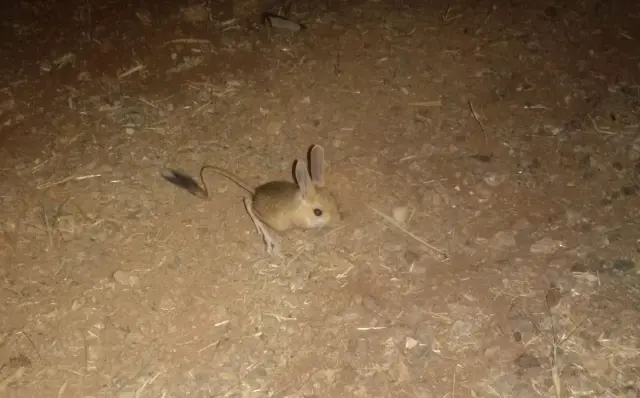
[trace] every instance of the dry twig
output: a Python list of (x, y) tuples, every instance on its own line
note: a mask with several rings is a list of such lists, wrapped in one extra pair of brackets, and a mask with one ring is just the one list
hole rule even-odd
[(480, 119), (480, 117), (475, 110), (471, 102), (472, 101), (468, 101), (468, 104), (472, 114), (474, 118), (481, 128), (485, 136), (485, 142), (489, 141), (488, 140), (487, 133), (485, 128), (482, 123)]
[(387, 221), (395, 226), (403, 232), (412, 238), (428, 248), (439, 253), (448, 258), (448, 254), (443, 250), (436, 247), (428, 243), (423, 239), (417, 236), (400, 225), (394, 220), (389, 216), (372, 207), (367, 205), (371, 210), (375, 212), (382, 217)]
[(594, 119), (592, 118), (590, 114), (586, 115), (588, 116), (592, 124), (595, 131), (600, 134), (609, 135), (617, 135), (617, 133), (608, 130), (604, 130), (599, 127), (596, 123)]
[(99, 174), (91, 174), (93, 175), (75, 176), (71, 176), (64, 178), (61, 180), (40, 185), (35, 188), (39, 190), (48, 188), (52, 186), (63, 184), (69, 181), (76, 180), (74, 181), (79, 181), (92, 178), (101, 177), (101, 175)]

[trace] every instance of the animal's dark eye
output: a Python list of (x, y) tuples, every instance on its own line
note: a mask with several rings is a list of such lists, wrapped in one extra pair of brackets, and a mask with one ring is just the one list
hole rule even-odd
[(317, 208), (315, 208), (314, 210), (313, 208), (314, 215), (318, 217), (322, 216), (323, 213), (321, 209)]

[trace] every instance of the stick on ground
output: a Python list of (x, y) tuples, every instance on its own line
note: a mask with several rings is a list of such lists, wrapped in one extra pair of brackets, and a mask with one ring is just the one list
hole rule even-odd
[(406, 229), (400, 225), (396, 222), (389, 216), (372, 207), (367, 205), (371, 210), (375, 212), (382, 217), (387, 221), (395, 226), (403, 232), (412, 238), (428, 248), (439, 253), (448, 258), (448, 254), (444, 251), (428, 243), (424, 240)]

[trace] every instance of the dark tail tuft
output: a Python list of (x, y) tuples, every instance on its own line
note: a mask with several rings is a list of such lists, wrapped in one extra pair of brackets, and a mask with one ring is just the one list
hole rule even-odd
[(206, 191), (204, 191), (192, 177), (184, 173), (174, 170), (168, 169), (164, 169), (161, 173), (162, 177), (171, 183), (186, 190), (197, 197), (201, 198), (205, 198), (208, 196)]

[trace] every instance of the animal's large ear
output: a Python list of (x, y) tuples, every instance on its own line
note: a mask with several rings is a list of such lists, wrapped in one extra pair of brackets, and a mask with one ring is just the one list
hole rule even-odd
[(315, 188), (312, 182), (307, 169), (305, 162), (303, 161), (296, 160), (295, 171), (296, 182), (299, 188), (301, 197), (304, 200), (314, 196), (315, 192)]
[(321, 187), (324, 186), (324, 174), (323, 170), (324, 166), (324, 149), (319, 145), (313, 145), (310, 150), (309, 159), (310, 159), (311, 181), (314, 184)]

